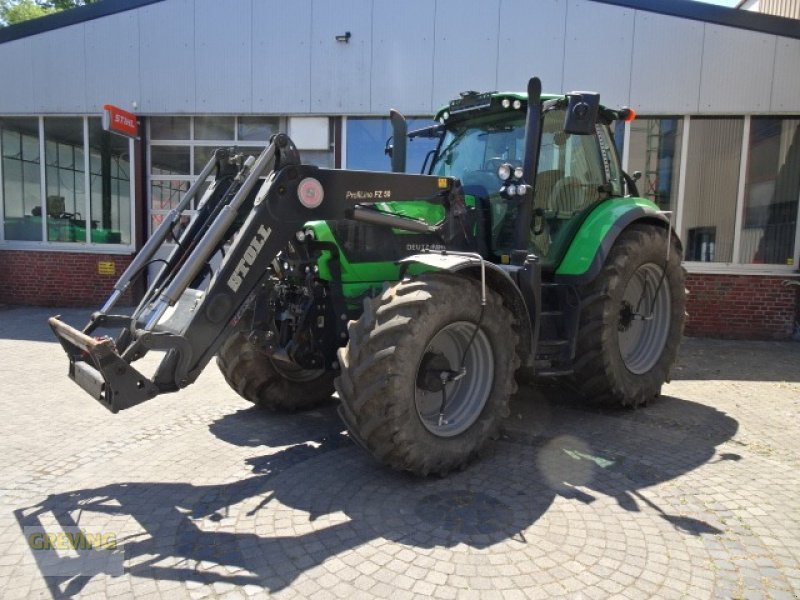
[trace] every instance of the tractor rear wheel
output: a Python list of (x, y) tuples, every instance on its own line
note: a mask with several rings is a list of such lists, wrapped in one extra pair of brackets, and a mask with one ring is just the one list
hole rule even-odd
[(579, 289), (582, 301), (573, 383), (584, 398), (592, 403), (613, 406), (638, 406), (659, 395), (663, 383), (669, 379), (670, 370), (675, 360), (683, 331), (685, 316), (685, 274), (681, 264), (681, 251), (674, 237), (670, 238), (669, 260), (667, 260), (667, 229), (654, 225), (643, 224), (630, 226), (617, 239), (608, 256), (602, 271), (593, 281)]
[(512, 326), (514, 318), (493, 290), (486, 290), (486, 305), (482, 313), (480, 286), (475, 280), (447, 274), (428, 274), (415, 279), (402, 281), (386, 289), (378, 298), (366, 300), (362, 318), (349, 324), (349, 344), (338, 351), (341, 373), (335, 382), (341, 401), (340, 413), (353, 437), (380, 461), (394, 468), (421, 475), (440, 474), (462, 468), (476, 456), (487, 440), (497, 432), (502, 418), (508, 415), (508, 399), (516, 390), (514, 374), (520, 364), (516, 351), (517, 337)]
[(237, 332), (232, 334), (220, 349), (217, 355), (217, 364), (227, 383), (243, 398), (263, 408), (278, 411), (297, 411), (313, 408), (332, 396), (333, 392), (333, 372), (321, 370), (307, 370), (273, 359), (257, 349), (248, 339), (244, 332)]

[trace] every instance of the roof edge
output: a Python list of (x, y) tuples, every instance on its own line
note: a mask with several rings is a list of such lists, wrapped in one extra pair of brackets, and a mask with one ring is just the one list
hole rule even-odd
[(0, 43), (12, 41), (57, 29), (90, 21), (95, 19), (120, 13), (163, 1), (164, 0), (103, 0), (96, 3), (86, 5), (0, 28)]
[(793, 19), (745, 10), (720, 6), (694, 0), (671, 0), (667, 2), (663, 0), (591, 0), (600, 3), (649, 12), (715, 24), (791, 38), (800, 39), (800, 20)]

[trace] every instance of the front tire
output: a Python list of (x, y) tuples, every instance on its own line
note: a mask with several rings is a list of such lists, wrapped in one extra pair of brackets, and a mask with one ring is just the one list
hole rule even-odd
[(235, 332), (224, 342), (217, 355), (217, 364), (227, 383), (242, 397), (260, 407), (275, 411), (291, 412), (311, 409), (330, 398), (334, 392), (332, 372), (323, 370), (315, 371), (307, 370), (274, 360), (256, 348), (243, 332)]
[[(360, 319), (349, 324), (349, 345), (339, 350), (340, 375), (335, 382), (342, 403), (340, 412), (352, 436), (378, 460), (396, 469), (422, 475), (446, 473), (463, 467), (474, 459), (487, 440), (495, 434), (508, 411), (508, 399), (516, 390), (514, 374), (520, 363), (516, 353), (517, 337), (512, 327), (513, 316), (493, 290), (486, 290), (487, 302), (481, 318), (480, 286), (475, 280), (447, 274), (428, 274), (415, 279), (402, 281), (385, 290), (380, 297), (365, 301), (365, 309)], [(440, 421), (441, 387), (437, 387), (437, 377), (445, 370), (458, 371), (463, 358), (466, 371), (460, 379), (447, 383), (444, 418)]]
[(647, 224), (635, 224), (620, 234), (607, 258), (602, 271), (592, 282), (580, 288), (581, 310), (573, 383), (583, 397), (591, 403), (609, 406), (638, 406), (659, 395), (677, 355), (685, 320), (685, 274), (681, 264), (681, 251), (674, 237), (670, 237), (669, 259), (666, 263), (668, 231), (663, 227)]

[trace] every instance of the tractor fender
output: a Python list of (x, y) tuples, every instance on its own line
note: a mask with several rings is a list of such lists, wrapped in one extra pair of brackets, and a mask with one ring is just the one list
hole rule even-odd
[(584, 220), (573, 239), (563, 259), (555, 272), (555, 282), (576, 285), (582, 285), (594, 279), (601, 271), (608, 255), (620, 234), (627, 228), (635, 223), (649, 223), (661, 226), (672, 231), (672, 237), (678, 242), (678, 247), (682, 249), (680, 241), (671, 224), (669, 217), (654, 204), (648, 200), (640, 198), (618, 198), (600, 205)]
[[(503, 268), (491, 262), (483, 260), (486, 288), (490, 289), (502, 296), (503, 302), (516, 318), (519, 337), (518, 352), (524, 364), (532, 360), (535, 336), (538, 332), (538, 319), (532, 316), (539, 314), (540, 307), (539, 280), (533, 286), (534, 290), (527, 296), (532, 296), (527, 302), (520, 288), (510, 273), (515, 267)], [(397, 261), (401, 268), (401, 279), (410, 265), (421, 265), (429, 270), (442, 271), (472, 278), (481, 282), (481, 259), (476, 255), (430, 253), (411, 255)], [(536, 264), (536, 276), (540, 275)]]

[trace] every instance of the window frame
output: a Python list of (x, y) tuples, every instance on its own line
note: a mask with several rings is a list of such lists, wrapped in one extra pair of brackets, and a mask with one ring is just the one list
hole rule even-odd
[[(130, 161), (129, 197), (130, 223), (130, 244), (113, 244), (92, 242), (90, 233), (91, 209), (89, 127), (89, 118), (97, 118), (99, 115), (73, 114), (48, 114), (46, 115), (0, 115), (0, 119), (24, 116), (37, 118), (38, 126), (40, 189), (39, 205), (43, 214), (47, 214), (46, 206), (47, 188), (46, 176), (47, 162), (45, 156), (46, 145), (44, 125), (45, 118), (80, 118), (83, 135), (84, 171), (84, 208), (87, 225), (87, 240), (82, 242), (68, 242), (48, 241), (47, 236), (47, 218), (42, 218), (42, 240), (5, 240), (5, 217), (4, 186), (0, 185), (0, 240), (0, 250), (52, 251), (77, 253), (130, 255), (135, 252), (137, 235), (136, 222), (136, 197), (135, 192), (137, 165), (134, 140), (128, 138)], [(2, 160), (0, 160), (0, 184), (3, 181)]]
[[(163, 218), (170, 213), (171, 209), (159, 209), (153, 208), (151, 194), (153, 181), (174, 181), (187, 182), (190, 186), (197, 178), (195, 172), (195, 148), (212, 147), (210, 148), (228, 147), (233, 144), (243, 150), (254, 149), (256, 157), (270, 141), (239, 140), (239, 123), (241, 117), (261, 117), (267, 119), (278, 119), (277, 131), (285, 131), (288, 123), (287, 117), (279, 115), (251, 115), (223, 114), (201, 115), (149, 115), (146, 119), (147, 142), (145, 171), (147, 184), (143, 194), (146, 204), (146, 222), (144, 226), (149, 236), (154, 232), (153, 217), (159, 215)], [(152, 148), (158, 146), (181, 146), (189, 148), (189, 160), (190, 174), (152, 174)], [(218, 117), (234, 119), (232, 135), (232, 139), (214, 140), (201, 140), (195, 139), (195, 117)], [(151, 135), (151, 125), (152, 119), (162, 117), (184, 117), (189, 119), (189, 139), (162, 139), (154, 140)], [(182, 214), (192, 218), (196, 215), (195, 203), (201, 195), (192, 200), (190, 209), (184, 210)]]

